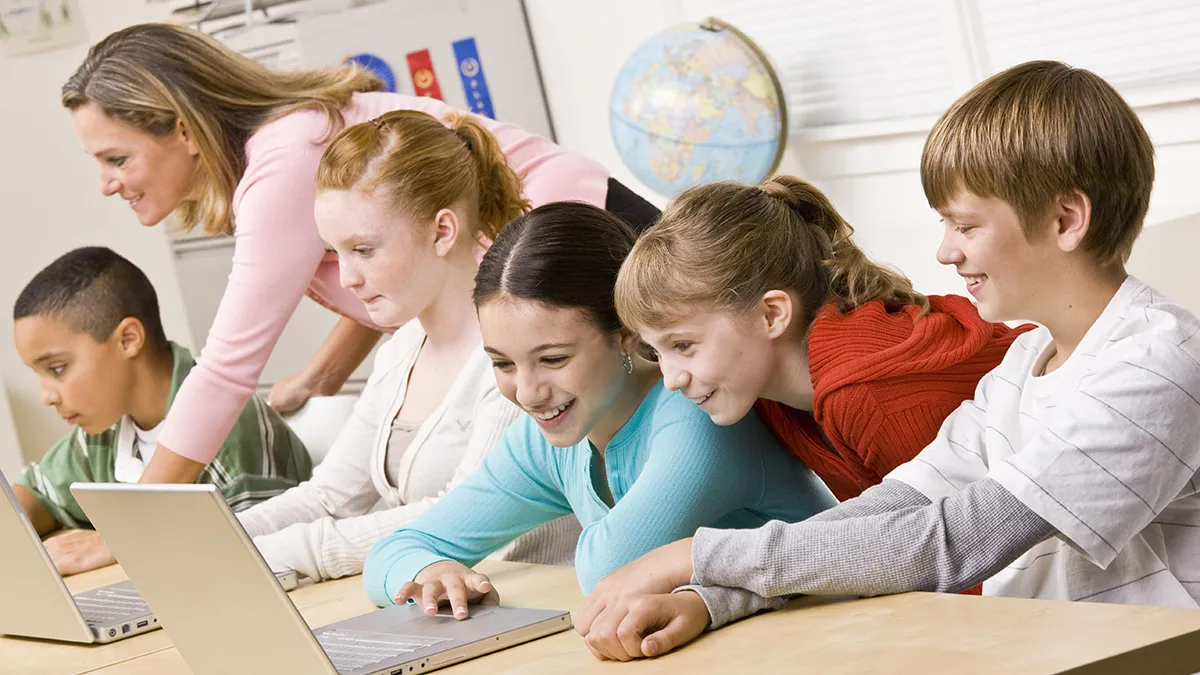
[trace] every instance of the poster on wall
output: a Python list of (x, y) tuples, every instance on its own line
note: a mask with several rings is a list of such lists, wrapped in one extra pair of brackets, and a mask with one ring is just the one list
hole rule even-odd
[(436, 74), (434, 70), (431, 55), (427, 48), (405, 54), (409, 68), (415, 95), (444, 100)]
[(495, 119), (496, 116), (487, 82), (480, 59), (478, 48), (474, 37), (468, 37), (452, 43), (452, 47), (457, 63), (467, 101), (472, 112)]
[(14, 57), (86, 43), (87, 35), (78, 0), (0, 0), (0, 53), (5, 57)]
[(344, 58), (342, 64), (354, 64), (364, 69), (379, 78), (384, 83), (386, 91), (396, 93), (396, 77), (389, 63), (379, 56), (369, 53), (360, 53)]
[(548, 139), (554, 136), (522, 0), (390, 0), (362, 5), (337, 13), (303, 16), (296, 23), (298, 49), (303, 66), (318, 67), (339, 62), (348, 54), (369, 53), (387, 61), (394, 72), (397, 93), (440, 99), (452, 107), (513, 124)]

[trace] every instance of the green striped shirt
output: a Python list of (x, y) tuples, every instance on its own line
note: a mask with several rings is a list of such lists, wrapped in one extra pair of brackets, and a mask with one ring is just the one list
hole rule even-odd
[[(311, 477), (311, 459), (304, 445), (280, 417), (256, 395), (246, 405), (213, 461), (204, 470), (196, 482), (217, 485), (233, 511), (239, 511), (276, 496)], [(111, 428), (99, 434), (88, 434), (78, 427), (54, 445), (39, 462), (32, 463), (22, 471), (16, 482), (33, 492), (59, 523), (66, 528), (91, 528), (90, 523), (68, 489), (73, 482), (117, 482), (116, 461), (120, 452), (137, 454), (136, 448), (123, 448), (121, 444), (133, 444), (134, 433), (122, 433), (122, 427), (134, 423), (126, 416)], [(168, 411), (184, 379), (196, 362), (185, 347), (172, 343), (173, 369)]]

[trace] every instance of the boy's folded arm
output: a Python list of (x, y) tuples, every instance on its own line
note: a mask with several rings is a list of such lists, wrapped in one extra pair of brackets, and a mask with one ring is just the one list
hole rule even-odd
[(691, 591), (697, 593), (704, 602), (709, 614), (708, 630), (714, 630), (734, 621), (765, 611), (781, 609), (788, 601), (787, 596), (767, 597), (742, 588), (718, 586), (706, 586), (692, 584), (678, 588), (674, 592)]
[[(911, 591), (959, 592), (988, 578), (1036, 544), (1055, 534), (1054, 529), (996, 482), (986, 477), (954, 496), (922, 506), (908, 506), (886, 513), (842, 520), (808, 521), (792, 524), (774, 522), (755, 530), (722, 531), (702, 528), (693, 542), (694, 585), (743, 588), (769, 598), (799, 594), (870, 596)], [(770, 605), (739, 599), (710, 603), (711, 593), (706, 605), (754, 611)], [(739, 617), (713, 614), (714, 626)]]
[[(810, 518), (807, 522), (832, 522), (887, 513), (911, 506), (929, 505), (929, 500), (920, 492), (900, 481), (885, 479), (882, 483), (871, 487), (858, 496)], [(786, 596), (766, 597), (743, 588), (720, 586), (707, 586), (690, 584), (679, 588), (674, 592), (693, 591), (699, 595), (709, 610), (710, 620), (709, 629), (716, 629), (727, 623), (767, 610), (778, 609), (788, 602)]]
[(857, 497), (842, 502), (833, 508), (817, 514), (807, 520), (811, 522), (818, 521), (828, 522), (889, 513), (909, 506), (922, 506), (930, 503), (929, 499), (918, 490), (898, 480), (884, 479), (881, 483), (869, 488)]

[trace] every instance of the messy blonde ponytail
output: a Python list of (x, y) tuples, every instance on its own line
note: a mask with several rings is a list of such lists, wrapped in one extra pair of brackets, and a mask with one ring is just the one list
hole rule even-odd
[(482, 232), (493, 240), (506, 223), (529, 210), (531, 204), (522, 198), (522, 180), (510, 166), (497, 140), (476, 117), (464, 113), (453, 113), (447, 119), (448, 126), (463, 140), (476, 163), (478, 207)]
[(875, 300), (881, 300), (886, 305), (893, 308), (906, 305), (920, 305), (924, 313), (928, 308), (928, 299), (915, 291), (910, 280), (902, 274), (871, 261), (853, 241), (854, 229), (840, 214), (825, 194), (809, 183), (791, 175), (780, 175), (763, 183), (760, 189), (765, 193), (783, 201), (803, 223), (820, 230), (830, 243), (830, 256), (824, 261), (829, 273), (829, 294), (843, 312)]
[(452, 114), (443, 122), (422, 111), (402, 110), (387, 113), (373, 120), (347, 128), (335, 137), (323, 155), (316, 178), (316, 190), (354, 190), (380, 193), (397, 209), (419, 222), (431, 220), (439, 210), (466, 198), (472, 216), (470, 234), (482, 233), (493, 240), (506, 223), (530, 208), (521, 193), (521, 179), (509, 165), (498, 142), (479, 120), (468, 114)]
[(853, 230), (825, 195), (813, 185), (794, 176), (780, 175), (755, 187), (728, 181), (693, 187), (675, 199), (656, 224), (642, 235), (623, 266), (616, 287), (616, 305), (626, 325), (661, 328), (678, 320), (696, 306), (741, 312), (753, 308), (768, 290), (792, 291), (800, 298), (801, 327), (806, 330), (823, 304), (832, 301), (845, 312), (877, 299), (893, 310), (909, 304), (921, 307), (918, 317), (928, 311), (928, 299), (916, 292), (907, 277), (871, 261), (853, 241)]

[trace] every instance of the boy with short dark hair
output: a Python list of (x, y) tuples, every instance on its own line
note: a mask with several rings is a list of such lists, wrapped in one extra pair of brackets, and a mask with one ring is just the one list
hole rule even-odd
[(860, 496), (799, 524), (770, 523), (759, 530), (720, 531), (701, 528), (694, 538), (655, 550), (622, 571), (634, 593), (682, 592), (628, 597), (583, 609), (578, 624), (597, 656), (622, 660), (661, 654), (693, 638), (705, 629), (778, 605), (793, 594), (877, 595), (910, 591), (959, 591), (981, 582), (987, 595), (1197, 608), (1200, 601), (1200, 319), (1124, 271), (1147, 210), (1154, 176), (1154, 148), (1138, 117), (1109, 83), (1092, 73), (1053, 61), (1024, 63), (991, 77), (964, 95), (937, 121), (926, 142), (920, 170), (926, 195), (946, 224), (938, 261), (957, 267), (985, 320), (1032, 320), (1043, 326), (1018, 338), (1000, 365), (981, 381), (974, 397), (947, 418), (933, 444)]
[[(156, 294), (148, 278), (134, 264), (107, 248), (89, 247), (67, 252), (36, 275), (19, 295), (14, 308), (14, 339), (21, 357), (39, 376), (43, 400), (77, 428), (22, 472), (12, 487), (38, 533), (44, 535), (62, 527), (69, 530), (46, 540), (46, 548), (61, 573), (71, 574), (113, 563), (112, 557), (69, 490), (72, 482), (138, 482), (157, 444), (157, 431), (181, 383), (195, 363), (188, 350), (167, 340), (162, 327)], [(197, 482), (216, 484), (234, 510), (241, 510), (279, 494), (311, 477), (311, 460), (301, 441), (269, 407), (256, 397), (248, 403), (214, 461), (203, 472)]]

